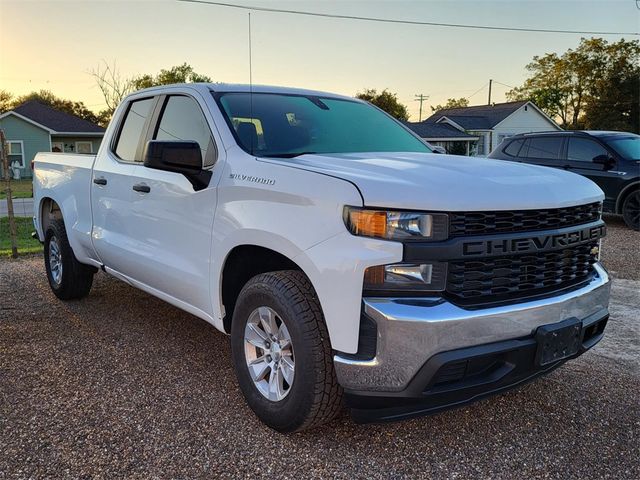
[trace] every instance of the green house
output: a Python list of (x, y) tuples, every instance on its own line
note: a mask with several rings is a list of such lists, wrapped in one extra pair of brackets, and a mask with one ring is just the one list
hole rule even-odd
[(0, 115), (0, 129), (3, 130), (9, 146), (9, 164), (18, 169), (19, 176), (23, 178), (32, 176), (30, 163), (38, 152), (59, 152), (89, 154), (96, 153), (104, 135), (105, 130), (101, 127), (83, 119), (43, 104), (37, 101), (30, 101)]

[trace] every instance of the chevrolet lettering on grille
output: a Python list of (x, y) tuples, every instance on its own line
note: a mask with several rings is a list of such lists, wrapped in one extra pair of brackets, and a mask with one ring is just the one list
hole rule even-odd
[(569, 247), (590, 241), (597, 240), (605, 236), (607, 227), (603, 224), (569, 232), (564, 232), (559, 234), (543, 235), (538, 235), (524, 238), (502, 239), (492, 239), (479, 241), (467, 242), (463, 243), (463, 256), (469, 256), (504, 255), (519, 253), (533, 253), (541, 251), (552, 250)]

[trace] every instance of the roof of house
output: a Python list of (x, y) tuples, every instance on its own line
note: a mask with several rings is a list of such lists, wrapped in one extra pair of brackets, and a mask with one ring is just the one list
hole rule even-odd
[(35, 100), (31, 100), (20, 105), (6, 114), (15, 113), (32, 121), (54, 132), (75, 133), (90, 133), (103, 134), (105, 129), (84, 119), (53, 108)]
[(430, 139), (454, 138), (461, 140), (471, 140), (479, 138), (468, 134), (446, 123), (433, 123), (424, 121), (422, 122), (405, 122), (405, 125), (422, 138), (429, 140)]
[(446, 117), (466, 130), (484, 130), (491, 129), (529, 101), (515, 101), (505, 103), (445, 109), (437, 111), (424, 122), (435, 123), (443, 117)]

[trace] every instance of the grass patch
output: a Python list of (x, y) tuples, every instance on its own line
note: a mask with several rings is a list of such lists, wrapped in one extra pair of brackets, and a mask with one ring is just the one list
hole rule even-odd
[[(19, 180), (12, 180), (11, 182), (12, 198), (30, 198), (33, 196), (32, 189), (32, 179), (23, 179)], [(0, 183), (0, 199), (6, 199), (6, 183), (3, 179)]]
[[(34, 226), (30, 217), (16, 217), (17, 241), (18, 253), (22, 254), (29, 253), (37, 253), (42, 251), (43, 247), (37, 240), (31, 238), (31, 234), (34, 230)], [(4, 256), (11, 255), (11, 247), (9, 223), (8, 217), (0, 217), (0, 256)]]

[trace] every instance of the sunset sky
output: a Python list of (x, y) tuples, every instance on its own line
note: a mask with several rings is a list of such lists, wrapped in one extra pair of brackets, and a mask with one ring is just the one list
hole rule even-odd
[[(431, 96), (424, 108), (453, 97), (471, 96), (471, 104), (486, 103), (488, 78), (495, 79), (493, 101), (503, 101), (509, 85), (520, 85), (526, 77), (525, 66), (534, 55), (562, 51), (577, 45), (581, 35), (506, 32), (388, 24), (298, 16), (278, 13), (252, 12), (253, 83), (303, 87), (351, 95), (365, 88), (390, 89), (407, 105), (415, 121), (419, 110), (413, 95), (421, 93)], [(216, 81), (239, 83), (249, 82), (247, 12), (238, 9), (170, 1), (81, 1), (0, 1), (0, 88), (19, 94), (46, 88), (61, 97), (83, 101), (96, 112), (105, 106), (89, 71), (104, 61), (115, 64), (124, 76), (149, 73), (186, 62)], [(639, 32), (640, 12), (634, 0), (568, 1), (283, 1), (244, 0), (231, 3), (341, 14), (423, 21), (558, 29)], [(605, 38), (614, 42), (622, 36), (610, 35)]]

